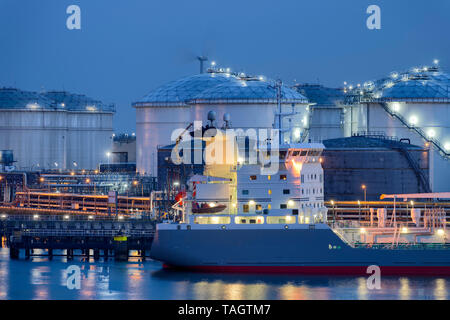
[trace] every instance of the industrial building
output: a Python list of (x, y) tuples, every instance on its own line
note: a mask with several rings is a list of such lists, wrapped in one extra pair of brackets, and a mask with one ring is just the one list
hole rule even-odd
[[(161, 86), (133, 104), (136, 109), (136, 153), (137, 169), (139, 173), (157, 175), (157, 147), (170, 144), (176, 140), (177, 134), (173, 135), (175, 129), (184, 129), (194, 121), (202, 121), (206, 124), (206, 118), (209, 111), (215, 111), (218, 119), (222, 119), (225, 113), (230, 114), (232, 127), (246, 129), (272, 128), (277, 104), (277, 96), (278, 92), (276, 83), (263, 77), (249, 76), (243, 73), (232, 73), (229, 69), (211, 68), (208, 72), (186, 77)], [(281, 104), (282, 114), (291, 114), (283, 119), (282, 128), (286, 129), (283, 139), (287, 141), (299, 141), (305, 137), (309, 116), (309, 106), (308, 101), (304, 96), (292, 89), (281, 85)]]
[(12, 150), (15, 161), (14, 165), (17, 170), (76, 169), (91, 169), (96, 168), (98, 164), (107, 160), (106, 154), (111, 148), (113, 128), (112, 122), (115, 111), (114, 105), (106, 105), (101, 102), (79, 94), (75, 94), (63, 91), (54, 91), (41, 93), (26, 91), (14, 88), (0, 88), (0, 149)]

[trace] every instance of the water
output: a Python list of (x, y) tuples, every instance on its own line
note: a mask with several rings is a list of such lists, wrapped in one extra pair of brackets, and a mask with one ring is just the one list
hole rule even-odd
[[(382, 277), (381, 290), (367, 290), (366, 277), (342, 277), (275, 275), (209, 274), (161, 270), (160, 262), (152, 261), (141, 262), (139, 258), (133, 258), (128, 262), (101, 261), (97, 262), (80, 257), (68, 262), (65, 257), (54, 257), (53, 262), (44, 257), (35, 257), (30, 259), (10, 260), (8, 248), (0, 248), (0, 299), (390, 299), (450, 299), (450, 277), (428, 277), (424, 278), (406, 277)], [(65, 269), (72, 264), (81, 268), (81, 289), (67, 289)]]

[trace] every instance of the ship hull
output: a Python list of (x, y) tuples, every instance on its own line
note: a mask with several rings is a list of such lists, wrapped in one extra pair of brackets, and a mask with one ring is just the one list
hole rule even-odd
[(180, 268), (205, 272), (271, 273), (324, 274), (336, 275), (367, 274), (369, 266), (375, 265), (380, 267), (382, 275), (450, 275), (450, 249), (382, 249), (354, 248), (345, 243), (326, 224), (320, 227), (312, 229), (291, 227), (287, 229), (280, 228), (264, 229), (242, 229), (210, 230), (206, 229), (192, 230), (158, 230), (152, 245), (151, 258), (162, 261), (165, 267)]

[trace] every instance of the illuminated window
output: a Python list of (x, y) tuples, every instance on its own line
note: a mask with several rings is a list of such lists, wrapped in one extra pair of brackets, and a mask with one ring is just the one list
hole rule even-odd
[(291, 224), (296, 222), (296, 217), (292, 216), (268, 216), (267, 219), (267, 223), (270, 224)]
[(214, 217), (202, 217), (196, 216), (198, 217), (195, 217), (194, 223), (199, 224), (229, 224), (231, 220), (231, 218), (229, 217), (218, 217), (220, 216)]
[(268, 204), (268, 208), (270, 211), (271, 208), (271, 204)]
[(258, 211), (261, 211), (262, 209), (262, 205), (258, 204), (257, 204), (255, 208), (257, 212)]
[(249, 205), (248, 204), (244, 204), (243, 207), (243, 211), (244, 213), (248, 213), (249, 211)]
[(250, 181), (251, 179), (252, 181), (257, 179), (257, 176), (255, 175), (251, 175), (250, 177)]
[(280, 180), (287, 180), (287, 176), (285, 175), (280, 175)]
[(246, 223), (255, 224), (263, 224), (264, 222), (264, 217), (260, 216), (256, 217), (257, 218), (253, 218), (247, 219), (249, 218), (241, 217), (237, 216), (236, 218), (235, 216), (235, 223), (238, 224), (248, 224)]
[(271, 180), (271, 175), (268, 175), (267, 178), (269, 180)]
[(272, 194), (272, 190), (270, 188), (268, 191), (269, 196), (270, 195)]

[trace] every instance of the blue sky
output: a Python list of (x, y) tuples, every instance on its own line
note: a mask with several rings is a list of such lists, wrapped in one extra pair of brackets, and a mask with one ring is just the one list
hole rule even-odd
[[(103, 0), (0, 0), (0, 86), (12, 86), (28, 90), (66, 90), (87, 95), (116, 104), (118, 112), (115, 121), (116, 132), (132, 132), (135, 127), (135, 112), (130, 104), (165, 82), (199, 72), (195, 55), (205, 54), (222, 66), (275, 78), (279, 77), (289, 85), (294, 81), (319, 83), (330, 86), (340, 86), (343, 81), (356, 82), (375, 79), (395, 70), (399, 71), (418, 65), (430, 64), (437, 57), (446, 71), (450, 63), (450, 0), (370, 0), (302, 0), (225, 0), (150, 0), (107, 1)], [(368, 30), (366, 26), (366, 9), (371, 3), (381, 7), (382, 30)], [(81, 30), (67, 30), (66, 25), (66, 9), (71, 3), (81, 7)]]

